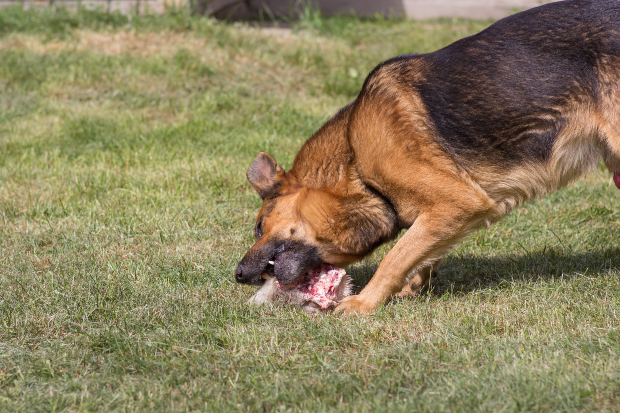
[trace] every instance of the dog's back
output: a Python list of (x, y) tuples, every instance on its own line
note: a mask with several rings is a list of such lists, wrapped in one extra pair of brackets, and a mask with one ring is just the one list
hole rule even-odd
[[(476, 35), (462, 39), (438, 51), (424, 55), (401, 55), (378, 66), (367, 78), (351, 122), (352, 144), (355, 148), (356, 136), (369, 129), (365, 120), (371, 111), (385, 111), (385, 106), (393, 107), (395, 112), (384, 118), (409, 118), (408, 123), (424, 124), (432, 138), (459, 168), (463, 169), (497, 201), (506, 203), (506, 212), (527, 199), (557, 189), (594, 167), (603, 155), (611, 171), (620, 169), (620, 0), (570, 0), (545, 5), (503, 19)], [(391, 135), (390, 140), (398, 140), (402, 148), (413, 147), (421, 141), (420, 136), (403, 133)], [(393, 101), (407, 101), (401, 111)], [(376, 128), (372, 132), (378, 140), (383, 138)], [(507, 179), (498, 181), (497, 174), (504, 174)]]
[[(576, 107), (585, 104), (598, 105), (611, 85), (604, 85), (605, 59), (620, 56), (620, 2), (615, 0), (597, 1), (573, 0), (564, 5), (554, 4), (532, 9), (502, 20), (476, 35), (459, 41), (428, 56), (427, 82), (419, 85), (419, 92), (426, 104), (443, 146), (462, 162), (479, 162), (490, 158), (504, 164), (517, 164), (530, 160), (543, 161), (550, 158), (555, 139), (561, 130), (571, 123)], [(617, 66), (615, 80), (620, 70)]]

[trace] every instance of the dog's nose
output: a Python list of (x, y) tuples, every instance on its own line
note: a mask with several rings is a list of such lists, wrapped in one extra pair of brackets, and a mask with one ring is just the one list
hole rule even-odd
[(248, 277), (248, 273), (244, 274), (243, 266), (240, 263), (235, 271), (235, 281), (239, 283), (247, 283), (249, 282), (251, 277)]
[(238, 266), (236, 270), (234, 275), (235, 279), (236, 282), (241, 283), (243, 282), (243, 274), (242, 270), (240, 266)]

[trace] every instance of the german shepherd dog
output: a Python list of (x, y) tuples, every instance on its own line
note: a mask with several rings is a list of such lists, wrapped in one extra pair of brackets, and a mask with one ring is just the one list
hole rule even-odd
[(254, 231), (257, 241), (240, 262), (234, 276), (239, 283), (260, 284), (265, 273), (273, 275), (282, 283), (291, 283), (325, 262), (341, 268), (361, 259), (406, 228), (406, 232), (381, 262), (364, 290), (341, 301), (335, 311), (346, 313), (370, 313), (395, 294), (409, 295), (423, 287), (443, 256), (469, 233), (497, 221), (523, 202), (558, 189), (596, 167), (602, 157), (620, 189), (620, 0), (568, 0), (547, 4), (504, 18), (477, 34), (460, 40), (434, 53), (401, 55), (383, 62), (369, 74), (356, 100), (339, 111), (304, 144), (287, 173), (268, 154), (260, 153), (249, 169), (246, 176), (263, 200)]

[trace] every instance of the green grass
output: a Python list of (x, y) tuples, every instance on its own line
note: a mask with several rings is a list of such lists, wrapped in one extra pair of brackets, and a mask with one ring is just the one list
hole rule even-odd
[[(489, 22), (438, 20), (426, 22), (341, 18), (301, 20), (288, 37), (268, 35), (247, 24), (227, 24), (177, 11), (161, 16), (126, 17), (82, 10), (77, 13), (22, 11), (16, 7), (0, 9), (0, 411), (83, 412), (144, 411), (490, 411), (620, 411), (620, 195), (602, 167), (590, 176), (550, 196), (517, 209), (499, 224), (473, 235), (449, 255), (429, 291), (416, 301), (393, 301), (369, 317), (308, 316), (299, 309), (282, 306), (256, 309), (243, 304), (256, 288), (234, 284), (231, 274), (252, 241), (252, 226), (260, 201), (244, 178), (246, 169), (259, 151), (267, 151), (287, 168), (304, 140), (343, 105), (354, 99), (368, 70), (382, 60), (402, 52), (428, 52), (485, 27)], [(390, 245), (348, 270), (359, 286), (368, 280)]]

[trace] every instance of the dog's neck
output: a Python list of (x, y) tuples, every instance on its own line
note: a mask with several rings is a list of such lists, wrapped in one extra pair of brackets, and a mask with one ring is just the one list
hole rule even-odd
[(352, 103), (342, 109), (306, 141), (296, 156), (291, 171), (301, 186), (315, 189), (328, 188), (334, 188), (344, 183), (343, 179), (347, 181), (354, 157), (346, 136), (350, 110), (351, 112)]
[(338, 246), (354, 255), (364, 256), (370, 253), (379, 245), (395, 237), (400, 229), (396, 212), (392, 204), (386, 198), (366, 184), (360, 177), (355, 164), (355, 157), (347, 138), (348, 121), (352, 106), (352, 103), (342, 109), (304, 144), (295, 158), (291, 172), (300, 186), (329, 192), (338, 199), (338, 207), (333, 208), (348, 216), (347, 221), (337, 220), (330, 228), (340, 233), (335, 239), (342, 240), (345, 245)]

